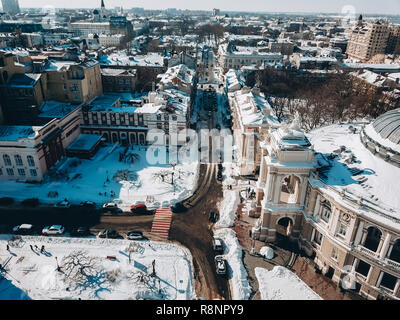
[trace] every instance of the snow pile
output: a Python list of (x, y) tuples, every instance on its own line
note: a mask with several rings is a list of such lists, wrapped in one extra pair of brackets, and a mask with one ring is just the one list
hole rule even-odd
[(221, 228), (232, 227), (234, 224), (237, 209), (239, 202), (240, 204), (239, 191), (237, 190), (225, 190), (224, 193), (224, 198), (220, 205), (220, 209), (219, 210), (220, 214), (220, 218), (216, 224), (216, 227)]
[(267, 259), (273, 259), (274, 255), (274, 253), (273, 249), (267, 246), (265, 246), (260, 249), (260, 255), (264, 256)]
[[(5, 248), (11, 235), (0, 235), (0, 263), (6, 266), (2, 274), (5, 278), (0, 281), (0, 299), (4, 300), (19, 299), (94, 299), (105, 300), (146, 299), (189, 300), (195, 298), (192, 259), (188, 250), (176, 245), (150, 241), (137, 241), (85, 238), (24, 236), (10, 244), (11, 255)], [(79, 265), (85, 265), (84, 269), (70, 267), (74, 263), (66, 264), (67, 260), (77, 256), (80, 252)], [(45, 246), (45, 253), (31, 249), (30, 245)], [(151, 276), (153, 269), (153, 261), (155, 261), (156, 278)], [(57, 271), (57, 264), (62, 268)]]
[(295, 274), (286, 268), (280, 266), (276, 266), (270, 271), (263, 268), (256, 267), (255, 272), (259, 285), (259, 292), (260, 290), (262, 300), (321, 300), (323, 299), (310, 288)]
[(249, 299), (251, 292), (251, 288), (248, 282), (248, 275), (242, 261), (242, 249), (236, 237), (236, 233), (232, 229), (225, 228), (221, 229), (217, 229), (215, 232), (215, 236), (221, 238), (226, 246), (227, 252), (225, 252), (224, 257), (227, 261), (228, 265), (228, 271), (232, 281), (232, 299), (237, 300), (245, 300)]

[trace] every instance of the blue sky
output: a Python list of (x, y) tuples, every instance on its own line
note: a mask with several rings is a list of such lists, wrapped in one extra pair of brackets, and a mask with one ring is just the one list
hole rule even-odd
[[(121, 5), (126, 8), (137, 7), (143, 7), (147, 9), (164, 9), (168, 8), (189, 9), (210, 10), (214, 7), (224, 10), (235, 11), (249, 11), (280, 12), (320, 12), (341, 13), (344, 6), (352, 5), (357, 12), (366, 13), (381, 13), (400, 14), (400, 0), (307, 0), (241, 0), (204, 0), (200, 1), (186, 0), (104, 0), (106, 7), (113, 7)], [(67, 8), (80, 7), (94, 8), (100, 6), (100, 0), (19, 0), (20, 7), (43, 7), (47, 5), (51, 5), (57, 7), (69, 7)]]

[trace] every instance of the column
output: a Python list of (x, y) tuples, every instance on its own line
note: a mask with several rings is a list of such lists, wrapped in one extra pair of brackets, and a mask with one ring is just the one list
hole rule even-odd
[(366, 241), (367, 235), (368, 234), (367, 230), (363, 230), (362, 233), (363, 231), (361, 242), (361, 243), (359, 244), (364, 245), (365, 241)]
[[(380, 272), (377, 283), (376, 282), (376, 287), (380, 288), (379, 287), (380, 285), (383, 277), (384, 273), (385, 272), (381, 271)], [(372, 268), (371, 266), (370, 273), (372, 269)]]
[(383, 248), (383, 244), (385, 239), (384, 238), (382, 234), (377, 250), (376, 251), (377, 255), (378, 254), (380, 253), (382, 248)]
[(364, 221), (360, 221), (358, 227), (354, 242), (354, 246), (358, 246), (360, 244), (361, 238), (363, 234)]
[(311, 237), (310, 241), (312, 242), (314, 240), (315, 232), (315, 228), (312, 229)]
[(391, 236), (388, 232), (384, 240), (379, 257), (380, 259), (384, 259), (385, 258), (389, 248)]
[(398, 278), (395, 285), (394, 289), (393, 293), (394, 291), (394, 296), (397, 296), (399, 292), (400, 284), (400, 279)]
[(358, 263), (359, 259), (358, 258), (354, 258), (353, 265), (352, 263), (352, 268), (351, 272), (354, 273)]
[(316, 217), (318, 215), (320, 207), (320, 196), (318, 193), (316, 203), (315, 205), (314, 212), (313, 216)]

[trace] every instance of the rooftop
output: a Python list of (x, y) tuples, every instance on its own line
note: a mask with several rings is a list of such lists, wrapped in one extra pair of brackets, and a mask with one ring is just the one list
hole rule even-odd
[[(319, 179), (327, 185), (339, 191), (344, 189), (357, 197), (361, 197), (373, 205), (387, 212), (392, 216), (399, 218), (400, 202), (399, 191), (396, 187), (400, 178), (400, 169), (392, 165), (380, 158), (372, 154), (369, 150), (365, 148), (360, 139), (360, 132), (363, 124), (359, 123), (352, 123), (350, 124), (340, 124), (324, 127), (311, 131), (308, 136), (317, 153), (316, 157), (321, 167), (319, 170)], [(351, 126), (357, 130), (355, 133), (349, 129)]]
[(24, 138), (33, 139), (37, 136), (38, 132), (41, 127), (27, 126), (0, 126), (0, 141), (17, 141), (20, 139)]
[(45, 101), (40, 108), (41, 112), (38, 117), (45, 118), (56, 118), (60, 119), (65, 117), (68, 114), (79, 107), (79, 105), (72, 105), (68, 103), (53, 101)]

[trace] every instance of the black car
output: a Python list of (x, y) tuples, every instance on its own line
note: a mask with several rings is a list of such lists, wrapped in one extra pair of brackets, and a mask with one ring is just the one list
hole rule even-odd
[(116, 231), (111, 229), (104, 229), (100, 231), (98, 235), (99, 238), (104, 238), (115, 239), (122, 238), (120, 234)]
[(226, 261), (221, 255), (215, 257), (215, 261), (216, 273), (219, 275), (226, 275), (227, 269)]
[(173, 213), (179, 213), (187, 211), (187, 209), (183, 204), (182, 202), (179, 202), (175, 204), (170, 208)]
[(83, 201), (85, 202), (81, 202), (80, 205), (83, 208), (92, 209), (96, 209), (96, 203), (91, 201)]
[(217, 180), (220, 181), (224, 180), (223, 179), (222, 173), (220, 172), (218, 172), (217, 176)]
[(89, 228), (84, 226), (80, 226), (80, 227), (73, 228), (72, 232), (71, 230), (71, 235), (74, 236), (87, 236), (91, 234)]
[(219, 213), (214, 211), (210, 211), (209, 216), (209, 221), (214, 223), (218, 221), (219, 219)]

